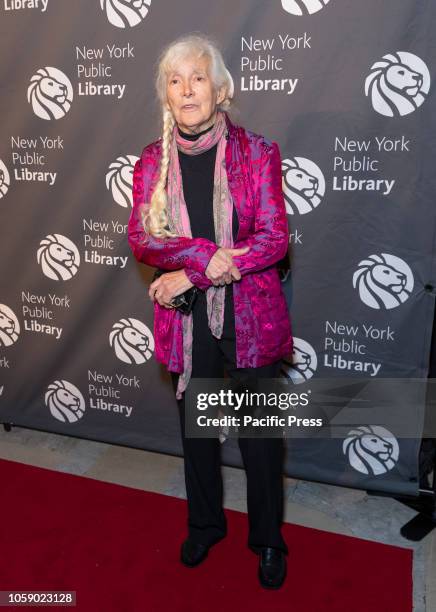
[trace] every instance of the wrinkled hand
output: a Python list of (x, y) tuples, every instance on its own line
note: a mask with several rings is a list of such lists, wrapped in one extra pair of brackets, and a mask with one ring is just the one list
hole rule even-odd
[(236, 256), (245, 254), (250, 250), (250, 246), (239, 248), (226, 248), (222, 247), (217, 250), (210, 260), (204, 274), (217, 286), (231, 283), (234, 280), (241, 280), (241, 275), (237, 267), (233, 262), (233, 256)]
[(194, 285), (189, 279), (183, 269), (165, 273), (152, 282), (149, 289), (149, 296), (152, 302), (157, 301), (160, 305), (170, 309), (174, 308), (171, 304), (172, 299), (178, 295), (183, 293)]

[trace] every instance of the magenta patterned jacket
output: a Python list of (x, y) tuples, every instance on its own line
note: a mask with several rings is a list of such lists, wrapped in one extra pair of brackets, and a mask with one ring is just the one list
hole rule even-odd
[[(280, 152), (277, 144), (233, 124), (227, 116), (228, 136), (226, 151), (226, 164), (229, 186), (239, 221), (238, 235), (234, 241), (234, 248), (248, 246), (252, 248), (245, 254), (233, 258), (241, 274), (241, 280), (232, 282), (234, 300), (237, 368), (266, 366), (291, 353), (293, 346), (290, 318), (276, 263), (285, 256), (288, 248), (288, 225), (282, 189)], [(157, 238), (145, 233), (142, 227), (139, 212), (149, 201), (158, 178), (161, 149), (161, 139), (145, 147), (134, 168), (133, 185), (133, 206), (128, 225), (128, 241), (136, 259), (148, 265), (170, 271), (184, 268), (192, 283), (203, 290), (212, 285), (205, 273), (209, 261), (219, 247), (208, 239), (183, 237)], [(183, 346), (182, 313), (175, 309), (168, 309), (154, 302), (155, 359), (167, 366), (168, 371), (183, 372)]]

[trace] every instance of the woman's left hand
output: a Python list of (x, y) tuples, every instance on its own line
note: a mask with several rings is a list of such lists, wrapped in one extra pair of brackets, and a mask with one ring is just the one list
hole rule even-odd
[(194, 285), (187, 276), (184, 269), (164, 273), (153, 282), (152, 282), (149, 289), (149, 297), (154, 303), (155, 299), (161, 306), (168, 308), (174, 308), (171, 304), (172, 299), (178, 295), (183, 293)]

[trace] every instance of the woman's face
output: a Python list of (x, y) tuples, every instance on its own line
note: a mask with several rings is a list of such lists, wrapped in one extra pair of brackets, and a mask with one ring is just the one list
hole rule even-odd
[(209, 59), (205, 57), (198, 58), (191, 57), (183, 60), (167, 76), (167, 100), (176, 122), (182, 131), (189, 133), (196, 133), (200, 132), (213, 124), (215, 120), (217, 105), (224, 100), (225, 94), (224, 87), (216, 92), (209, 74)]

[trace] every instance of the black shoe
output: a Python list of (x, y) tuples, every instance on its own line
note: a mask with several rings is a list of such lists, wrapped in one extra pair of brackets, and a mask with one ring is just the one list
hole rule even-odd
[(263, 547), (260, 551), (260, 555), (258, 573), (259, 580), (262, 587), (269, 589), (277, 589), (281, 587), (286, 576), (286, 559), (285, 554), (282, 550), (270, 547)]
[(182, 543), (180, 561), (186, 566), (190, 567), (194, 567), (201, 563), (208, 555), (209, 547), (200, 543), (192, 542), (189, 538)]

